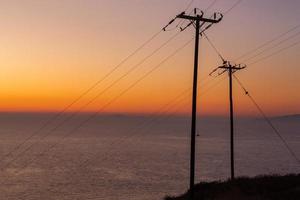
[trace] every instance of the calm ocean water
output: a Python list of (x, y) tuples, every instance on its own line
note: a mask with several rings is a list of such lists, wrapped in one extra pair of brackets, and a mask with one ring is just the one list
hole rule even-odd
[[(81, 115), (54, 129), (63, 120), (70, 116), (64, 115), (41, 131), (21, 147), (8, 156), (4, 157), (26, 138), (40, 128), (44, 122), (51, 118), (51, 114), (4, 114), (0, 114), (0, 163), (1, 169), (0, 199), (23, 200), (47, 200), (102, 199), (111, 200), (120, 199), (145, 200), (162, 199), (167, 195), (174, 195), (185, 192), (188, 186), (190, 118), (186, 117), (160, 117), (113, 115), (99, 116), (77, 130), (73, 129), (88, 117), (88, 115)], [(269, 174), (300, 173), (300, 167), (265, 121), (258, 118), (236, 118), (235, 134), (236, 176), (252, 176), (262, 174)], [(230, 175), (229, 166), (229, 126), (227, 118), (217, 117), (200, 117), (198, 123), (196, 175), (197, 181), (227, 179)], [(300, 117), (284, 117), (271, 119), (298, 157), (300, 157)]]

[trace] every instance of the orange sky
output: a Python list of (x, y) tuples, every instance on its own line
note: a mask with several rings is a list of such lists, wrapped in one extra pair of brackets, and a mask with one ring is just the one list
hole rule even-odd
[[(173, 17), (184, 9), (189, 1), (175, 0), (129, 0), (122, 1), (114, 0), (88, 1), (61, 0), (42, 1), (26, 0), (24, 1), (0, 1), (0, 18), (1, 31), (0, 40), (0, 63), (1, 67), (0, 84), (1, 111), (59, 111), (75, 99), (83, 92), (117, 65), (120, 61), (161, 28)], [(227, 59), (234, 59), (285, 31), (299, 24), (300, 18), (299, 14), (300, 2), (295, 0), (254, 0), (252, 1), (243, 1), (224, 17), (223, 21), (209, 29), (207, 33), (217, 47)], [(253, 65), (249, 65), (247, 69), (237, 74), (268, 115), (300, 113), (300, 86), (299, 82), (300, 70), (298, 65), (300, 44), (277, 55)], [(106, 112), (120, 112), (143, 113), (153, 112), (169, 102), (183, 91), (191, 87), (193, 62), (193, 42), (119, 99), (101, 111)], [(204, 38), (200, 40), (199, 105), (199, 113), (210, 115), (225, 115), (228, 109), (227, 79), (223, 80), (218, 86), (201, 95), (210, 86), (218, 81), (209, 79), (208, 85), (201, 86), (201, 79), (207, 76), (211, 69), (222, 63)], [(192, 28), (181, 34), (142, 65), (107, 91), (88, 106), (81, 111), (96, 111), (116, 96), (163, 59), (193, 36)], [(161, 33), (158, 37), (76, 104), (69, 109), (75, 112), (101, 91), (117, 79), (166, 40), (176, 33), (176, 30)], [(255, 115), (255, 109), (236, 83), (234, 87), (235, 109), (238, 115)], [(296, 36), (264, 54), (245, 63), (248, 64), (257, 59), (300, 40), (298, 34), (300, 27), (289, 34)], [(224, 11), (234, 4), (235, 0), (220, 0), (207, 12)], [(190, 109), (190, 100), (188, 96), (174, 107), (173, 111), (179, 113), (188, 113)], [(195, 0), (193, 6), (205, 9), (212, 1)], [(243, 62), (242, 58), (236, 62)]]

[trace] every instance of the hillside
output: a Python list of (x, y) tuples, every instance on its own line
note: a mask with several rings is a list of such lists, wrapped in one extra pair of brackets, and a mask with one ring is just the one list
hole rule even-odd
[[(240, 199), (251, 200), (271, 200), (293, 200), (300, 199), (300, 174), (289, 174), (291, 175), (280, 176), (276, 175), (268, 176), (259, 176), (252, 178), (242, 177), (237, 179), (233, 181), (213, 182), (208, 182), (200, 183), (195, 186), (195, 200), (208, 200), (212, 199), (217, 200), (236, 200)], [(182, 195), (177, 197), (166, 197), (165, 200), (188, 200), (188, 192)]]

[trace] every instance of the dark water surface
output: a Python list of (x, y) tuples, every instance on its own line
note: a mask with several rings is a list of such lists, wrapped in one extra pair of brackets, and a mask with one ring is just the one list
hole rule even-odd
[[(69, 121), (62, 126), (57, 125), (71, 115), (64, 115), (41, 131), (24, 145), (8, 156), (4, 157), (26, 138), (40, 128), (54, 114), (9, 114), (1, 113), (0, 118), (0, 158), (1, 174), (0, 199), (25, 200), (60, 200), (83, 199), (133, 199), (146, 200), (161, 199), (166, 195), (183, 193), (188, 186), (190, 118), (184, 117), (160, 117), (138, 116), (112, 115), (99, 116), (77, 130), (73, 129), (86, 119), (89, 115), (81, 115)], [(300, 173), (300, 167), (268, 125), (262, 119), (252, 118), (236, 118), (236, 176), (252, 176), (260, 174), (269, 174)], [(225, 179), (229, 177), (229, 126), (227, 118), (207, 117), (199, 118), (197, 144), (197, 181)], [(300, 117), (292, 117), (272, 118), (273, 122), (298, 157), (300, 157)]]

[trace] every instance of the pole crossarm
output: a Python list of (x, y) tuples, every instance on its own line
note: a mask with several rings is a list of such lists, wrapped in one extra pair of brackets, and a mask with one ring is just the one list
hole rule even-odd
[(183, 12), (181, 13), (174, 18), (166, 25), (161, 29), (164, 31), (166, 31), (166, 28), (172, 24), (178, 17), (179, 16), (183, 14), (185, 14), (185, 12)]
[[(235, 72), (246, 68), (246, 65), (244, 64), (230, 64), (232, 63), (228, 61), (224, 61), (222, 65), (218, 67), (213, 70), (212, 71), (209, 75), (212, 76), (214, 76), (214, 74), (218, 74), (215, 76), (217, 76), (221, 75), (227, 71), (231, 70), (232, 73), (236, 73)], [(223, 69), (220, 71), (218, 70)]]
[[(224, 16), (220, 13), (216, 13), (215, 12), (214, 17), (213, 19), (209, 18), (207, 18), (203, 17), (203, 13), (201, 10), (202, 14), (200, 15), (193, 16), (187, 15), (184, 13), (179, 14), (177, 17), (178, 18), (180, 18), (194, 21), (198, 20), (202, 22), (213, 23), (217, 23), (221, 21), (223, 17)], [(217, 14), (219, 14), (219, 16), (217, 19)]]
[(225, 64), (227, 65), (220, 66), (217, 68), (222, 69), (227, 69), (231, 68), (233, 70), (240, 70), (246, 68), (246, 65), (239, 64), (237, 65)]
[(213, 24), (217, 23), (221, 21), (223, 17), (223, 14), (219, 13), (214, 13), (211, 18), (208, 18), (204, 17), (204, 12), (202, 11), (199, 12), (202, 14), (197, 14), (197, 8), (195, 8), (194, 11), (195, 16), (190, 15), (186, 15), (185, 11), (179, 14), (174, 18), (166, 25), (161, 29), (164, 31), (166, 31), (167, 27), (169, 27), (177, 18), (181, 19), (185, 19), (190, 21), (190, 23), (183, 28), (180, 28), (180, 31), (183, 31), (188, 27), (193, 24), (194, 26), (194, 22), (197, 21), (201, 22), (203, 23), (199, 26), (201, 27), (206, 23), (210, 23), (208, 27), (205, 30), (207, 29)]

